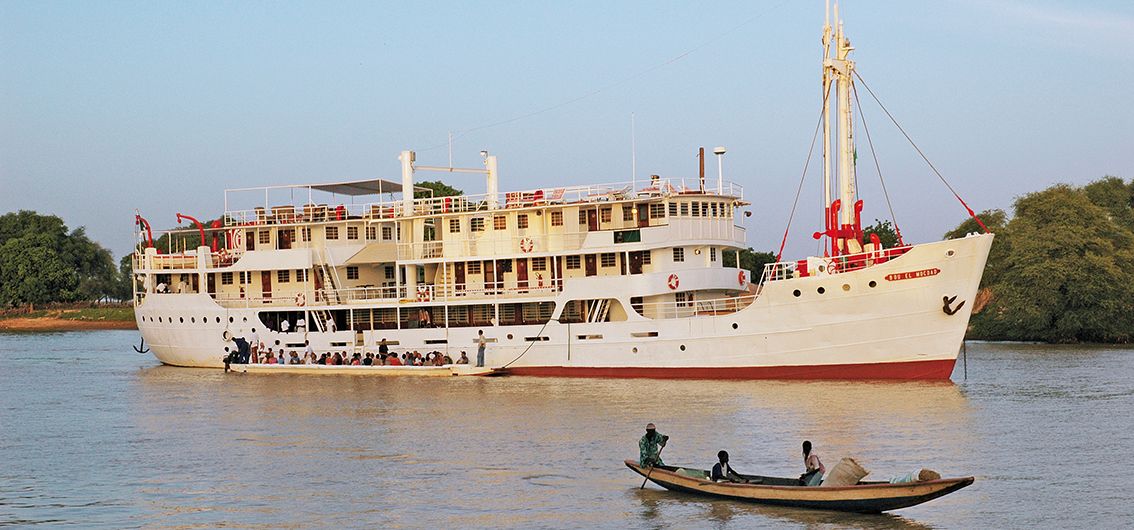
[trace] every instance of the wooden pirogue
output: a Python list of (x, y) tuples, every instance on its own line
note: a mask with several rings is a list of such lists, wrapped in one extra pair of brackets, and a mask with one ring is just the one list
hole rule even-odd
[(863, 481), (853, 486), (837, 487), (811, 487), (799, 486), (799, 479), (753, 475), (739, 475), (749, 483), (723, 482), (712, 482), (708, 471), (671, 466), (645, 467), (632, 460), (626, 460), (625, 465), (650, 481), (666, 489), (771, 505), (865, 513), (878, 513), (917, 505), (953, 492), (970, 485), (974, 482), (974, 477), (948, 478), (929, 481), (893, 484), (886, 482)]

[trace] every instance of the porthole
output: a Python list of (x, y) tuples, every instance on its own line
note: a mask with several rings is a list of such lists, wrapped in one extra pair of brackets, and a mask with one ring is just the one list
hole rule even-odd
[(850, 290), (850, 285), (848, 284), (843, 284), (842, 286), (842, 290), (846, 292)]
[(639, 348), (635, 347), (633, 348), (632, 349), (632, 353), (636, 354), (638, 353), (638, 349)]
[(229, 323), (233, 323), (235, 318), (230, 316), (228, 320), (229, 320)]
[(179, 323), (184, 323), (184, 319), (183, 317), (179, 317)]
[(277, 339), (276, 341), (275, 339), (275, 345), (278, 346), (279, 346), (281, 342)]
[(248, 322), (248, 318), (247, 317), (243, 317), (243, 322), (246, 323)]
[(817, 293), (820, 294), (824, 294), (825, 292), (825, 288), (823, 287), (818, 287), (817, 289)]
[(733, 322), (735, 323), (732, 323), (732, 329), (736, 330), (739, 327), (737, 323)]
[(513, 338), (513, 334), (510, 333), (506, 335), (508, 340), (512, 340)]
[(796, 297), (800, 297), (801, 295), (801, 291), (797, 289), (793, 291), (793, 295)]
[(680, 351), (684, 351), (686, 350), (686, 346), (684, 344), (680, 345)]
[(221, 321), (221, 319), (218, 315), (218, 317), (216, 317), (216, 323), (218, 323), (218, 325)]
[(195, 323), (195, 317), (191, 317), (191, 323)]
[(873, 288), (877, 286), (877, 282), (873, 280), (871, 280), (868, 285), (869, 285), (869, 287)]
[(946, 253), (947, 258), (948, 257), (951, 257), (955, 255), (955, 251), (951, 249), (949, 249)]
[(224, 350), (227, 354), (230, 350), (229, 351), (229, 347), (226, 346), (225, 348), (224, 346)]
[(159, 316), (158, 319), (158, 323), (163, 323), (163, 318)]

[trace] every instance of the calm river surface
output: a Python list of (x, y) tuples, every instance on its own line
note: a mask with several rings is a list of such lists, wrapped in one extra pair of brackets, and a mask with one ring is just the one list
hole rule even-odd
[[(735, 382), (511, 378), (399, 378), (225, 374), (218, 370), (169, 368), (131, 350), (136, 331), (0, 335), (0, 524), (97, 527), (464, 527), (754, 528), (896, 528), (1129, 527), (1134, 521), (1134, 474), (1128, 460), (1134, 452), (1134, 350), (969, 343), (967, 381), (959, 364), (952, 383)], [(800, 472), (799, 443), (813, 440), (828, 466), (851, 454), (881, 479), (926, 466), (947, 476), (976, 475), (975, 485), (938, 500), (889, 515), (867, 516), (763, 507), (645, 488), (621, 460), (637, 456), (636, 440), (649, 420), (672, 439), (662, 457), (670, 463), (710, 467), (719, 448), (731, 451), (733, 465), (742, 472), (795, 476)]]

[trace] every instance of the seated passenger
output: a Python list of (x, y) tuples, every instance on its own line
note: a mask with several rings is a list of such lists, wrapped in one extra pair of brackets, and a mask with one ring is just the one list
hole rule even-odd
[(402, 366), (402, 362), (400, 361), (398, 355), (395, 353), (391, 353), (386, 359), (386, 365), (393, 366)]
[(470, 361), (465, 351), (462, 351), (461, 354), (460, 358), (456, 361), (456, 364), (462, 364), (467, 365)]
[(800, 476), (800, 481), (803, 486), (819, 486), (825, 473), (825, 468), (818, 456), (818, 454), (812, 451), (812, 443), (809, 441), (804, 441), (802, 445), (803, 453), (805, 464), (805, 473)]
[(718, 452), (719, 462), (712, 467), (711, 476), (711, 480), (715, 481), (738, 482), (745, 482), (729, 465), (729, 456), (727, 451), (722, 450)]
[(303, 364), (303, 361), (299, 357), (297, 351), (292, 351), (290, 355), (289, 364), (296, 365)]
[(446, 355), (443, 356), (443, 364), (446, 365), (452, 365), (453, 361), (451, 357), (446, 354)]
[(369, 366), (373, 365), (373, 354), (369, 352), (367, 352), (365, 356), (362, 360), (361, 364), (365, 366)]

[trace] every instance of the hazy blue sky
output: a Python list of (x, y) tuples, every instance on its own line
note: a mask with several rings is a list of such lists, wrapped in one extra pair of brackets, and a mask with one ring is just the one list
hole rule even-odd
[[(748, 221), (750, 244), (760, 250), (778, 246), (820, 107), (818, 83), (823, 2), (390, 2), (20, 2), (0, 0), (0, 213), (23, 208), (60, 215), (121, 255), (130, 249), (135, 207), (156, 226), (171, 227), (178, 210), (206, 219), (222, 212), (224, 188), (399, 175), (398, 150), (418, 149), (420, 164), (446, 164), (445, 138), (448, 131), (465, 131), (589, 96), (529, 118), (466, 133), (454, 145), (457, 165), (477, 165), (482, 147), (500, 155), (501, 190), (630, 179), (630, 113), (636, 116), (638, 175), (696, 176), (695, 148), (727, 145), (726, 176), (744, 185), (755, 214)], [(1083, 183), (1109, 174), (1134, 178), (1134, 3), (1043, 0), (947, 0), (931, 2), (846, 1), (843, 13), (859, 72), (974, 209), (1009, 208), (1014, 197), (1059, 182)], [(909, 240), (934, 240), (966, 215), (871, 101), (863, 103), (902, 230)], [(808, 178), (789, 249), (798, 254), (814, 248), (808, 234), (820, 226), (817, 172)], [(887, 215), (870, 159), (860, 158), (859, 173), (868, 220)], [(471, 193), (483, 191), (481, 179), (460, 175), (447, 180)]]

